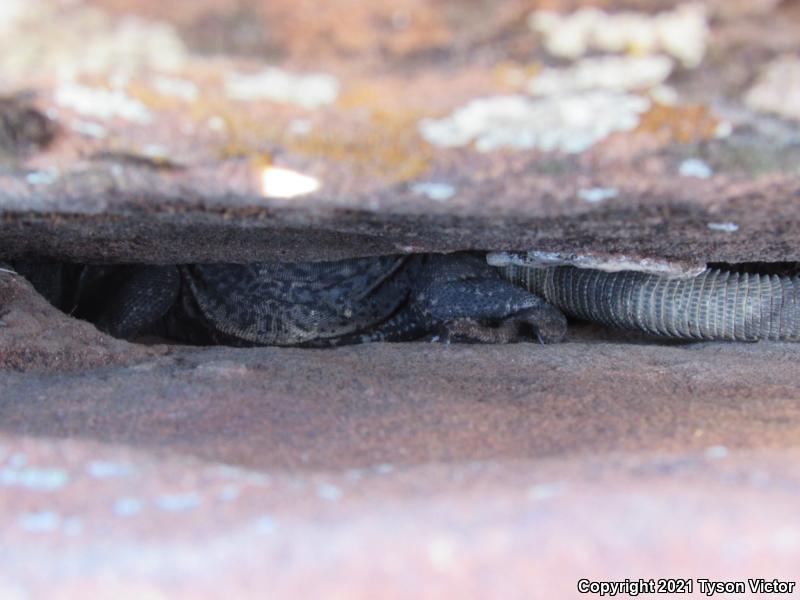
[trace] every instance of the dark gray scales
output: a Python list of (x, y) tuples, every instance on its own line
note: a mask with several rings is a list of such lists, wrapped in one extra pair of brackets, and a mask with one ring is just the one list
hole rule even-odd
[[(153, 334), (188, 343), (237, 345), (328, 346), (374, 341), (406, 341), (435, 335), (447, 340), (477, 342), (505, 342), (531, 338), (546, 342), (562, 340), (567, 325), (563, 315), (538, 297), (506, 281), (480, 256), (463, 253), (454, 255), (387, 256), (314, 263), (280, 263), (107, 267), (83, 267), (68, 294), (61, 293), (54, 303), (66, 311), (96, 323), (99, 328), (117, 337), (131, 338), (141, 334)], [(37, 287), (45, 289), (40, 265), (17, 265), (19, 272), (39, 280)]]
[(673, 279), (633, 272), (610, 273), (571, 267), (542, 268), (513, 266), (498, 269), (489, 266), (481, 255), (463, 253), (452, 255), (385, 256), (329, 262), (110, 267), (22, 264), (16, 266), (49, 300), (67, 312), (96, 323), (103, 330), (125, 339), (148, 333), (187, 343), (239, 345), (330, 346), (373, 341), (403, 341), (438, 336), (444, 340), (479, 342), (505, 342), (537, 339), (545, 343), (561, 340), (567, 327), (563, 312), (574, 317), (673, 338), (744, 340), (800, 340), (800, 278), (713, 270), (689, 279)]

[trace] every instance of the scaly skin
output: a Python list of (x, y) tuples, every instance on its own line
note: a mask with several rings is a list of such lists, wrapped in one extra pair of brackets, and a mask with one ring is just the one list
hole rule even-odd
[(773, 340), (800, 341), (800, 278), (732, 272), (710, 269), (695, 277), (683, 279), (672, 279), (636, 272), (609, 273), (595, 270), (570, 267), (541, 268), (512, 265), (500, 268), (504, 277), (545, 299), (569, 315), (619, 328), (635, 329), (672, 338), (711, 340), (737, 340), (742, 341)]
[(481, 257), (464, 253), (452, 255), (386, 256), (317, 263), (273, 263), (158, 266), (82, 267), (75, 276), (73, 266), (60, 271), (48, 265), (16, 264), (18, 271), (33, 280), (55, 305), (79, 317), (95, 322), (99, 328), (117, 337), (130, 338), (146, 333), (195, 344), (306, 346), (330, 346), (375, 341), (406, 341), (433, 335), (445, 340), (476, 342), (507, 342), (528, 339), (550, 342), (562, 340), (567, 322), (560, 312), (536, 296), (502, 279)]
[(91, 267), (18, 264), (19, 268), (52, 303), (116, 336), (130, 339), (145, 332), (188, 343), (239, 345), (328, 346), (374, 341), (403, 341), (433, 336), (456, 341), (505, 342), (532, 339), (548, 342), (559, 341), (565, 332), (565, 320), (559, 309), (574, 317), (675, 338), (714, 340), (800, 340), (800, 278), (709, 270), (694, 278), (673, 279), (633, 272), (610, 273), (571, 267), (544, 268), (513, 266), (497, 269), (488, 266), (480, 256), (465, 253), (452, 255), (387, 256), (318, 263), (262, 263), (246, 265), (208, 265)]

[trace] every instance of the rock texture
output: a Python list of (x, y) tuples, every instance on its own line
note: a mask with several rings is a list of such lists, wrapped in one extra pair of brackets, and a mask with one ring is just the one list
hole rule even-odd
[[(180, 3), (171, 10), (152, 0), (88, 0), (64, 6), (49, 0), (8, 0), (1, 68), (8, 100), (0, 101), (4, 131), (0, 138), (0, 254), (11, 257), (58, 256), (77, 260), (169, 262), (315, 259), (384, 253), (479, 248), (622, 252), (648, 256), (725, 261), (797, 259), (800, 237), (798, 128), (792, 113), (780, 110), (782, 97), (794, 97), (794, 77), (782, 91), (773, 84), (775, 69), (791, 69), (798, 12), (791, 2), (739, 11), (728, 4), (630, 3), (637, 33), (613, 32), (620, 9), (582, 12), (582, 44), (566, 49), (557, 34), (569, 19), (518, 0), (501, 3), (488, 15), (477, 5), (442, 3), (432, 7), (416, 0), (366, 5), (341, 0), (322, 10), (294, 2)], [(29, 30), (51, 42), (40, 51)], [(574, 7), (548, 4), (567, 16)], [(613, 31), (599, 42), (595, 28)], [(624, 55), (638, 52), (648, 56), (634, 61)], [(83, 32), (77, 40), (65, 23)], [(538, 29), (552, 21), (547, 37)]]
[(386, 593), (390, 597), (450, 595), (527, 597), (534, 587), (547, 597), (572, 595), (578, 578), (658, 577), (678, 571), (683, 576), (731, 578), (763, 573), (792, 579), (798, 550), (797, 453), (793, 448), (800, 430), (796, 344), (659, 344), (575, 339), (557, 346), (464, 347), (421, 344), (360, 346), (328, 351), (270, 349), (178, 351), (131, 365), (76, 373), (0, 374), (2, 426), (2, 544), (15, 549), (2, 566), (5, 589), (73, 597), (129, 590), (167, 595), (213, 596), (223, 592), (250, 595), (266, 589), (279, 596), (314, 595), (317, 591), (360, 597)]
[[(3, 0), (0, 4), (0, 260), (37, 257), (99, 262), (192, 262), (317, 259), (388, 253), (471, 249), (556, 251), (683, 263), (800, 260), (800, 135), (796, 111), (800, 8), (791, 1), (607, 2), (590, 11), (580, 2), (482, 2), (254, 0)], [(574, 325), (566, 344), (505, 346), (369, 345), (331, 350), (193, 348), (120, 343), (51, 308), (22, 281), (0, 271), (0, 548), (0, 596), (14, 598), (159, 597), (331, 597), (571, 597), (581, 576), (597, 580), (677, 576), (735, 580), (797, 576), (800, 403), (798, 344), (673, 343)]]

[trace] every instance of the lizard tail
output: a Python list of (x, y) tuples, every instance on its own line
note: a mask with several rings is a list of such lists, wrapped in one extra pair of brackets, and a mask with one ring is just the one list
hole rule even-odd
[(762, 339), (800, 341), (800, 277), (784, 277), (734, 272), (710, 269), (695, 277), (683, 279), (672, 279), (636, 272), (608, 272), (570, 267), (539, 268), (510, 265), (501, 269), (505, 278), (538, 294), (571, 316), (603, 323), (609, 326), (643, 330), (655, 334), (679, 338), (754, 341)]

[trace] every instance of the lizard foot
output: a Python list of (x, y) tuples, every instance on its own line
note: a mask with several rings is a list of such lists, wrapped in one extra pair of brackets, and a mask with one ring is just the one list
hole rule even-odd
[(543, 344), (560, 342), (566, 334), (567, 323), (563, 313), (550, 305), (523, 310), (494, 325), (469, 318), (456, 319), (436, 327), (432, 340), (444, 343), (478, 343), (501, 344), (529, 341), (534, 338)]

